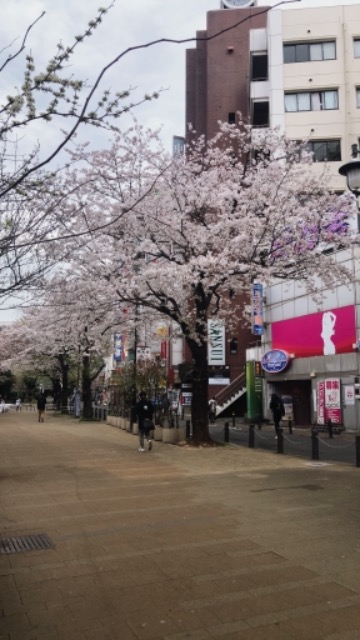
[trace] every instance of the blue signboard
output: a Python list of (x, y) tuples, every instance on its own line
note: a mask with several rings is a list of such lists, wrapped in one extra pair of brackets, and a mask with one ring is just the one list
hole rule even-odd
[(269, 373), (279, 373), (285, 370), (289, 364), (290, 358), (289, 354), (285, 351), (278, 349), (274, 349), (265, 353), (261, 361), (261, 365), (264, 370)]

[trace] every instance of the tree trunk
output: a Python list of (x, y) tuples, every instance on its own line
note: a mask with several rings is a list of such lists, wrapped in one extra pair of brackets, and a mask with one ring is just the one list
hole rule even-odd
[(207, 352), (207, 343), (204, 342), (199, 345), (194, 340), (187, 338), (186, 340), (191, 352), (193, 359), (193, 380), (191, 414), (192, 418), (192, 430), (194, 442), (211, 442), (209, 431), (208, 408), (208, 375)]
[(85, 355), (82, 362), (82, 389), (83, 411), (83, 418), (87, 420), (92, 420), (93, 416), (92, 405), (91, 384), (90, 367), (90, 360), (89, 356)]

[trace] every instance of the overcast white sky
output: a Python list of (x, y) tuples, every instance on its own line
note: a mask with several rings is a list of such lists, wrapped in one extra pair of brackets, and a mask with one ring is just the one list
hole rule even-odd
[[(220, 0), (115, 0), (113, 8), (109, 11), (102, 24), (90, 38), (79, 48), (79, 52), (73, 62), (74, 73), (90, 79), (107, 63), (126, 48), (165, 37), (180, 39), (194, 37), (197, 29), (206, 28), (206, 11), (219, 8)], [(170, 152), (172, 135), (184, 135), (185, 67), (185, 45), (159, 44), (152, 48), (131, 53), (121, 60), (111, 73), (105, 78), (102, 86), (120, 90), (137, 86), (136, 97), (162, 88), (166, 89), (159, 100), (145, 105), (137, 114), (151, 128), (163, 127), (163, 136), (166, 147)], [(3, 47), (22, 36), (27, 26), (45, 10), (46, 14), (31, 32), (28, 41), (39, 67), (55, 52), (55, 44), (61, 40), (65, 44), (71, 42), (71, 37), (79, 33), (89, 20), (94, 17), (99, 6), (107, 6), (111, 0), (1, 0), (0, 40)]]
[[(220, 8), (220, 0), (114, 0), (114, 4), (93, 36), (82, 45), (72, 63), (74, 73), (90, 79), (106, 64), (124, 49), (164, 37), (178, 39), (193, 38), (197, 31), (206, 28), (206, 12)], [(185, 125), (185, 49), (196, 44), (179, 45), (165, 43), (146, 49), (130, 53), (122, 59), (104, 81), (102, 86), (120, 90), (137, 86), (136, 97), (161, 89), (165, 89), (159, 100), (147, 104), (136, 112), (139, 118), (151, 128), (163, 127), (163, 137), (166, 148), (171, 151), (172, 135), (184, 135)], [(107, 6), (111, 0), (0, 0), (1, 15), (0, 28), (1, 47), (5, 47), (17, 38), (19, 42), (28, 25), (45, 10), (46, 14), (31, 32), (28, 41), (37, 62), (38, 71), (55, 51), (55, 44), (61, 40), (65, 44), (71, 42), (71, 37), (79, 33), (95, 14), (99, 6)], [(322, 6), (339, 2), (339, 0), (303, 0), (288, 5), (292, 8), (308, 5)], [(4, 88), (4, 79), (7, 92), (12, 83), (21, 82), (21, 76), (2, 74), (0, 85)], [(279, 0), (258, 0), (261, 5), (277, 4)], [(359, 0), (346, 0), (350, 4)]]
[[(115, 0), (113, 6), (94, 35), (81, 46), (69, 70), (79, 77), (93, 79), (101, 68), (125, 49), (161, 38), (185, 39), (195, 37), (196, 31), (206, 28), (206, 12), (220, 7), (220, 0)], [(162, 127), (164, 144), (167, 150), (171, 151), (172, 135), (185, 135), (185, 49), (196, 45), (191, 43), (186, 45), (160, 44), (150, 48), (130, 53), (121, 60), (103, 82), (102, 88), (110, 88), (115, 91), (136, 87), (135, 97), (164, 88), (158, 101), (149, 102), (135, 112), (138, 118), (146, 125), (152, 128)], [(72, 36), (79, 34), (94, 16), (99, 6), (107, 6), (111, 0), (28, 0), (0, 0), (1, 15), (0, 28), (0, 37), (2, 57), (10, 51), (5, 48), (13, 42), (13, 49), (20, 42), (27, 27), (45, 10), (46, 14), (29, 34), (28, 45), (34, 54), (37, 72), (55, 52), (57, 42), (72, 43)], [(0, 77), (0, 93), (9, 93), (13, 85), (22, 83), (22, 66), (19, 61)], [(318, 6), (339, 3), (335, 0), (304, 0), (290, 6), (299, 7), (307, 5)], [(9, 314), (2, 311), (0, 305), (0, 321), (9, 318)], [(260, 0), (259, 4), (274, 4), (279, 0)], [(52, 136), (48, 129), (45, 144), (51, 144)], [(90, 130), (86, 128), (85, 138), (91, 136)], [(102, 146), (102, 139), (96, 138), (96, 143)], [(353, 4), (358, 0), (348, 0), (347, 4)], [(43, 138), (39, 129), (39, 139)]]

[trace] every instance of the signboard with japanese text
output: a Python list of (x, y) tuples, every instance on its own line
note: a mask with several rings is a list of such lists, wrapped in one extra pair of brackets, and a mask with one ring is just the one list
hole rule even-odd
[(325, 425), (325, 385), (324, 381), (317, 382), (317, 424), (321, 425)]
[(325, 423), (329, 420), (334, 424), (342, 424), (341, 407), (341, 396), (340, 391), (341, 387), (340, 383), (340, 379), (335, 378), (325, 380)]
[(136, 352), (137, 361), (138, 360), (150, 360), (151, 358), (151, 351), (150, 347), (142, 346), (141, 347), (137, 347)]
[(208, 365), (217, 365), (221, 366), (225, 365), (225, 325), (223, 321), (215, 320), (208, 320)]
[(320, 425), (325, 425), (330, 419), (333, 425), (338, 425), (342, 424), (341, 397), (341, 386), (340, 379), (336, 378), (330, 378), (317, 383), (317, 423)]

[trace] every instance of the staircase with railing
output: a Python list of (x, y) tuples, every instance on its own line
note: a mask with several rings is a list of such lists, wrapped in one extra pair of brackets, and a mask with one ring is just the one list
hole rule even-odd
[(228, 385), (217, 394), (215, 395), (215, 399), (217, 403), (216, 415), (218, 416), (220, 414), (227, 408), (232, 404), (246, 392), (246, 377), (244, 371)]

